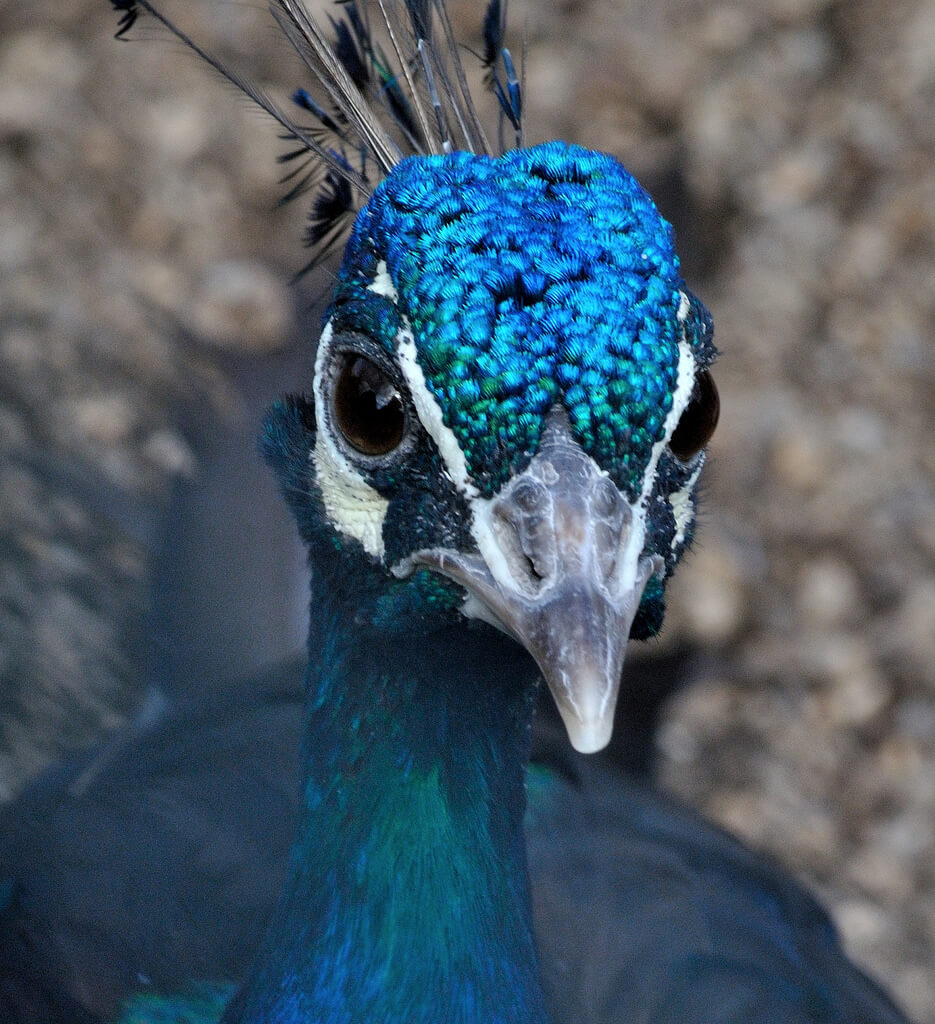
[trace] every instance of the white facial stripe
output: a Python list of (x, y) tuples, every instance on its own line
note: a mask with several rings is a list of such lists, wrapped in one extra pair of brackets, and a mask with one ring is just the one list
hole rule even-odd
[[(468, 474), (465, 458), (453, 433), (444, 423), (440, 406), (426, 384), (424, 373), (419, 363), (414, 338), (409, 324), (404, 316), (403, 325), (396, 339), (398, 363), (407, 383), (416, 413), (430, 437), (434, 440), (445, 466), (458, 489), (468, 497), (476, 495), (477, 491)], [(379, 260), (375, 277), (368, 289), (376, 294), (387, 297), (394, 305), (398, 303), (398, 292), (389, 274), (386, 261)]]
[(429, 389), (421, 366), (418, 359), (414, 336), (404, 317), (404, 324), (396, 339), (397, 362), (406, 381), (415, 410), (423, 426), (436, 445), (444, 465), (456, 487), (469, 499), (477, 496), (478, 492), (469, 475), (464, 455), (452, 430), (444, 424), (442, 411), (435, 396)]
[(662, 447), (667, 443), (690, 400), (694, 387), (697, 367), (693, 349), (685, 339), (679, 341), (679, 360), (675, 390), (672, 405), (665, 421), (663, 435), (664, 441), (660, 443)]
[(367, 552), (377, 558), (382, 558), (384, 551), (382, 530), (389, 502), (367, 483), (362, 476), (337, 447), (332, 436), (324, 389), (324, 368), (334, 328), (329, 320), (322, 334), (317, 351), (313, 385), (317, 425), (315, 448), (310, 454), (326, 511), (333, 525), (343, 534), (359, 541)]
[(676, 531), (671, 544), (671, 549), (674, 550), (684, 542), (686, 533), (694, 517), (694, 505), (690, 499), (693, 490), (699, 478), (704, 462), (704, 454), (699, 457), (698, 464), (684, 487), (670, 495), (669, 501), (675, 520)]
[(683, 339), (678, 342), (679, 358), (675, 390), (671, 407), (664, 424), (662, 437), (652, 448), (649, 461), (643, 476), (641, 494), (633, 509), (633, 526), (622, 562), (622, 570), (628, 578), (635, 578), (645, 540), (648, 499), (652, 491), (659, 460), (689, 401), (694, 388), (696, 361), (690, 345)]
[(398, 292), (388, 272), (386, 261), (380, 260), (377, 265), (377, 271), (374, 279), (367, 289), (378, 295), (386, 297), (395, 305), (398, 303)]
[[(704, 462), (704, 454), (702, 453), (695, 469), (684, 487), (670, 495), (669, 500), (675, 520), (676, 531), (671, 544), (671, 549), (675, 550), (684, 542), (686, 533), (694, 517), (694, 506), (690, 499), (693, 490), (699, 478)], [(680, 301), (677, 313), (677, 320), (682, 326), (682, 340), (680, 344), (680, 376), (679, 381), (681, 385), (681, 372), (684, 359), (682, 348), (689, 345), (685, 335), (685, 325), (690, 309), (690, 302), (686, 293), (680, 291)], [(691, 378), (694, 382), (695, 366), (692, 352)]]

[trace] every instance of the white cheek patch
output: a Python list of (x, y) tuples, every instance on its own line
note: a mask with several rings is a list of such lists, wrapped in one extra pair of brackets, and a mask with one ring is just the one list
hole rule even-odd
[(365, 481), (360, 473), (346, 458), (334, 442), (327, 401), (324, 392), (324, 367), (333, 332), (330, 320), (322, 333), (317, 352), (313, 386), (317, 421), (316, 444), (310, 455), (327, 515), (336, 529), (345, 536), (357, 540), (370, 555), (381, 559), (384, 554), (383, 527), (389, 502)]
[(699, 478), (704, 462), (703, 453), (699, 458), (698, 464), (684, 487), (670, 495), (669, 502), (674, 517), (676, 530), (671, 545), (671, 550), (675, 550), (684, 542), (687, 531), (694, 518), (694, 504), (691, 499), (693, 490)]
[(316, 478), (327, 514), (337, 530), (346, 536), (357, 540), (370, 555), (381, 560), (384, 554), (383, 527), (389, 502), (361, 478), (336, 448), (327, 433), (319, 427), (315, 448), (311, 454), (314, 461)]
[(470, 477), (463, 452), (452, 430), (444, 424), (441, 408), (434, 394), (430, 391), (417, 355), (415, 341), (410, 325), (405, 321), (396, 339), (397, 362), (407, 384), (416, 413), (426, 431), (435, 443), (444, 465), (455, 486), (469, 499), (476, 497), (478, 492)]

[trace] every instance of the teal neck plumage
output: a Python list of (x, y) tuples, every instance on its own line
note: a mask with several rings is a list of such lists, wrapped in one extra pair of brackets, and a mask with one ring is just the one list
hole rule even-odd
[(462, 625), (421, 638), (371, 633), (353, 620), (324, 581), (313, 587), (302, 822), (289, 866), (289, 879), (254, 971), (224, 1019), (227, 1024), (400, 1022), (434, 1024), (531, 1024), (546, 1020), (534, 947), (523, 831), (525, 766), (528, 758), (534, 690), (535, 671), (515, 644), (487, 633), (474, 644)]

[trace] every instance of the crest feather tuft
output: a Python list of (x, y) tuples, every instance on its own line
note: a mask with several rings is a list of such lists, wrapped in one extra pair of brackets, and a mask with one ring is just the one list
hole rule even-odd
[[(148, 0), (110, 0), (120, 17), (115, 37), (123, 39), (143, 14), (149, 15), (282, 126), (284, 139), (296, 145), (278, 159), (293, 166), (282, 180), (289, 185), (283, 203), (311, 190), (314, 194), (305, 240), (313, 252), (306, 271), (321, 262), (343, 235), (353, 214), (372, 193), (374, 186), (407, 155), (447, 153), (458, 150), (490, 155), (494, 154), (470, 90), (444, 0), (336, 0), (340, 13), (329, 17), (330, 37), (300, 0), (272, 0), (271, 11), (282, 32), (312, 74), (314, 93), (304, 86), (293, 91), (293, 104), (312, 119), (304, 124), (269, 95), (210, 54)], [(500, 108), (499, 152), (512, 147), (502, 144), (504, 121), (512, 128), (515, 146), (523, 145), (523, 92), (509, 51), (505, 46), (506, 0), (490, 0), (483, 19), (483, 55), (479, 58), (488, 72), (486, 81)], [(371, 8), (379, 9), (379, 17), (371, 19)]]

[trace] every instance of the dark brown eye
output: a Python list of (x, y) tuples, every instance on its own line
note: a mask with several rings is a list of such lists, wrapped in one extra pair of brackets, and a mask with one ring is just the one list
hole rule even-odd
[(674, 455), (682, 461), (687, 461), (699, 452), (708, 443), (718, 423), (720, 407), (718, 392), (712, 376), (707, 369), (701, 369), (696, 377), (691, 397), (672, 435), (669, 446)]
[(406, 413), (401, 395), (389, 376), (371, 361), (353, 351), (339, 355), (340, 364), (335, 382), (333, 405), (335, 422), (349, 444), (363, 454), (373, 456), (386, 455), (396, 449), (403, 440), (406, 426)]

